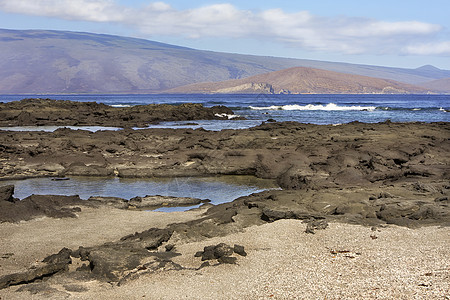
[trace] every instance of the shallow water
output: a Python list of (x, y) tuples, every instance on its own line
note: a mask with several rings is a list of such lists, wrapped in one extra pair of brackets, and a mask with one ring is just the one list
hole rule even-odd
[[(55, 181), (50, 178), (35, 178), (23, 180), (0, 181), (0, 185), (15, 184), (15, 197), (21, 199), (31, 195), (31, 194), (78, 195), (83, 199), (87, 199), (91, 196), (101, 196), (118, 197), (126, 199), (130, 199), (137, 196), (156, 195), (169, 196), (190, 197), (211, 200), (211, 204), (218, 204), (231, 201), (239, 197), (269, 189), (277, 188), (276, 184), (270, 180), (259, 179), (252, 176), (223, 176), (219, 177), (209, 177), (205, 178), (195, 177), (169, 178), (134, 179), (111, 177), (106, 178), (98, 177), (71, 177), (70, 180)], [(184, 208), (165, 208), (159, 210), (166, 211), (186, 210), (185, 206)]]
[(94, 126), (13, 126), (11, 127), (0, 127), (0, 130), (11, 131), (37, 131), (52, 132), (58, 129), (63, 128), (67, 128), (75, 130), (85, 130), (89, 131), (94, 132), (102, 130), (111, 130), (115, 131), (117, 130), (121, 130), (121, 128), (117, 127)]

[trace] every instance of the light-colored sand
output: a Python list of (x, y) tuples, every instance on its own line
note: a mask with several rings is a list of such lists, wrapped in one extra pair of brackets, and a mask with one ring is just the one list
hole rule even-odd
[[(243, 245), (248, 253), (248, 257), (238, 257), (238, 265), (222, 265), (204, 268), (200, 270), (164, 271), (144, 275), (119, 287), (94, 281), (84, 283), (76, 281), (56, 284), (49, 283), (52, 289), (45, 293), (32, 294), (28, 292), (17, 292), (18, 286), (0, 290), (0, 299), (201, 299), (450, 299), (450, 228), (428, 227), (413, 229), (391, 226), (374, 231), (367, 227), (335, 223), (313, 235), (304, 233), (306, 225), (297, 220), (281, 220), (267, 225), (250, 227), (244, 232), (198, 242), (178, 245), (176, 251), (183, 254), (174, 261), (186, 267), (199, 267), (201, 260), (192, 256), (205, 246), (222, 242)], [(0, 224), (1, 243), (0, 253), (15, 252), (12, 258), (0, 260), (0, 265), (13, 258), (23, 265), (33, 259), (43, 259), (44, 254), (56, 252), (63, 246), (75, 248), (81, 245), (89, 245), (119, 238), (125, 234), (195, 217), (195, 212), (171, 214), (157, 213), (130, 212), (111, 209), (107, 214), (92, 210), (81, 213), (79, 219), (52, 220), (47, 218), (18, 224)]]
[(171, 223), (188, 221), (197, 218), (201, 213), (192, 211), (170, 213), (124, 210), (106, 207), (100, 209), (83, 207), (77, 218), (54, 219), (45, 217), (15, 224), (5, 223), (0, 223), (0, 257), (8, 253), (15, 253), (8, 259), (0, 259), (0, 276), (9, 273), (25, 269), (34, 262), (42, 260), (46, 256), (56, 253), (64, 247), (76, 250), (80, 246), (87, 247), (102, 244), (109, 241), (115, 241), (126, 235), (155, 227), (162, 228)]

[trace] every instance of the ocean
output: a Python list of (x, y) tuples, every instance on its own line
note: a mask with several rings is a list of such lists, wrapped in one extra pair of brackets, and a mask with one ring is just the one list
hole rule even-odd
[(337, 94), (311, 95), (273, 95), (261, 94), (257, 95), (225, 94), (208, 95), (198, 94), (99, 94), (77, 94), (47, 95), (0, 95), (0, 102), (6, 102), (18, 100), (25, 98), (48, 98), (60, 100), (85, 101), (93, 101), (119, 107), (126, 106), (149, 104), (164, 104), (201, 103), (206, 106), (223, 105), (230, 107), (237, 115), (246, 118), (246, 120), (202, 121), (188, 122), (166, 122), (150, 127), (160, 127), (179, 128), (186, 127), (195, 128), (202, 127), (207, 130), (235, 129), (246, 128), (259, 125), (267, 120), (284, 121), (295, 121), (303, 123), (320, 124), (341, 124), (356, 121), (368, 123), (377, 123), (389, 120), (393, 122), (450, 122), (450, 95), (382, 95), (378, 94), (348, 95)]

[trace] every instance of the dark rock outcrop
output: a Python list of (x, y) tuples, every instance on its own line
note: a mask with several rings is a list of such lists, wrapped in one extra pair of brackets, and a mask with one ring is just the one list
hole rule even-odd
[(233, 115), (233, 112), (228, 108), (224, 106), (216, 106), (209, 108), (205, 107), (201, 104), (197, 104), (187, 103), (176, 106), (162, 104), (140, 105), (129, 107), (112, 107), (104, 104), (93, 102), (79, 102), (59, 100), (43, 99), (22, 99), (24, 100), (5, 103), (0, 103), (0, 126), (39, 126), (46, 125), (69, 126), (101, 126), (124, 127), (145, 127), (153, 123), (157, 123), (163, 121), (174, 121), (212, 119), (227, 119), (227, 115)]
[(29, 220), (38, 217), (44, 216), (56, 218), (72, 217), (76, 217), (75, 213), (80, 211), (80, 208), (76, 206), (85, 204), (78, 196), (43, 195), (42, 195), (32, 195), (20, 201), (11, 202), (7, 201), (0, 201), (0, 222), (16, 222), (24, 220)]
[[(42, 176), (72, 170), (74, 166), (97, 166), (123, 177), (156, 176), (172, 177), (179, 176), (250, 175), (276, 180), (283, 189), (260, 192), (209, 208), (201, 218), (188, 222), (172, 224), (162, 229), (152, 229), (127, 236), (116, 242), (88, 248), (81, 248), (73, 254), (87, 263), (80, 272), (86, 272), (102, 280), (120, 282), (144, 272), (165, 268), (172, 269), (183, 268), (172, 261), (178, 241), (196, 241), (230, 234), (251, 226), (284, 219), (310, 220), (307, 230), (311, 232), (327, 227), (324, 220), (372, 226), (391, 224), (412, 227), (426, 225), (450, 226), (450, 209), (447, 202), (450, 192), (448, 165), (450, 161), (449, 123), (395, 123), (365, 124), (356, 122), (339, 126), (309, 125), (289, 122), (266, 124), (246, 130), (226, 130), (219, 132), (185, 129), (174, 130), (164, 129), (130, 130), (91, 133), (86, 131), (60, 130), (52, 133), (36, 132), (17, 133), (0, 131), (1, 178), (11, 178), (17, 176)], [(73, 205), (79, 201), (79, 197), (45, 196), (33, 196), (18, 202), (0, 201), (0, 220), (26, 219), (36, 215), (71, 215)], [(204, 249), (200, 256), (211, 257), (225, 263), (233, 263), (237, 260), (228, 253), (245, 253), (237, 247), (223, 246)], [(93, 198), (87, 202), (120, 207), (128, 205), (124, 199), (108, 198)], [(142, 198), (131, 201), (136, 204), (144, 202)], [(161, 247), (172, 251), (157, 251)], [(14, 214), (4, 213), (12, 208)], [(6, 198), (10, 199), (12, 193), (8, 192)]]
[(71, 252), (68, 248), (63, 248), (59, 253), (51, 255), (47, 257), (42, 261), (40, 265), (23, 272), (5, 275), (0, 277), (0, 289), (2, 289), (14, 285), (29, 283), (33, 282), (33, 281), (47, 277), (63, 271), (67, 271), (72, 261), (70, 257)]
[(245, 251), (243, 246), (234, 244), (234, 248), (224, 243), (220, 243), (220, 244), (208, 246), (205, 246), (203, 250), (196, 253), (194, 257), (201, 257), (202, 261), (217, 259), (219, 263), (233, 264), (236, 263), (237, 259), (236, 257), (232, 257), (233, 253), (238, 254), (242, 256), (246, 256), (247, 254)]
[(15, 198), (13, 197), (14, 193), (14, 185), (7, 185), (3, 186), (0, 186), (0, 202), (6, 201), (11, 202), (15, 202)]

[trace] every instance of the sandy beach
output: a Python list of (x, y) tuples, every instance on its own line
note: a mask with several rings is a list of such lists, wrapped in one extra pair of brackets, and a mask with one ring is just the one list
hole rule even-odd
[[(188, 269), (180, 270), (161, 270), (150, 272), (141, 271), (143, 275), (119, 285), (95, 280), (86, 281), (63, 273), (43, 281), (39, 280), (32, 284), (16, 286), (0, 290), (0, 299), (244, 299), (447, 299), (450, 291), (449, 227), (430, 226), (413, 229), (391, 225), (374, 228), (340, 223), (330, 223), (328, 227), (313, 234), (305, 233), (306, 224), (299, 220), (280, 220), (275, 222), (247, 228), (243, 231), (225, 236), (177, 244), (175, 252), (180, 253), (173, 261)], [(119, 239), (123, 234), (156, 226), (163, 226), (172, 220), (185, 221), (198, 217), (201, 211), (177, 213), (133, 212), (113, 209), (83, 209), (78, 218), (55, 219), (46, 217), (16, 224), (1, 223), (0, 227), (2, 239), (0, 265), (3, 274), (11, 270), (25, 269), (46, 255), (57, 252), (61, 247), (89, 246)], [(218, 264), (196, 270), (203, 261), (193, 255), (205, 246), (220, 243), (239, 244), (245, 247), (247, 257), (237, 256), (237, 264)], [(5, 253), (15, 253), (6, 258)]]

